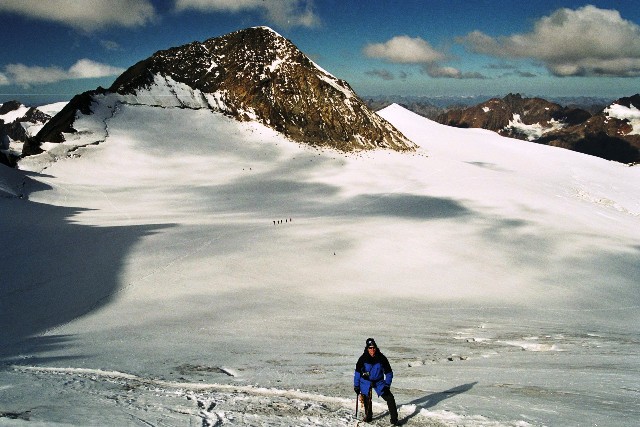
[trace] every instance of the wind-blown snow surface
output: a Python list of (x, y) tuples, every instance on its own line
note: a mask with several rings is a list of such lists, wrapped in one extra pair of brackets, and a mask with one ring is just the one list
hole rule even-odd
[[(500, 137), (489, 131), (447, 128), (393, 105), (379, 113), (421, 147), (415, 154), (379, 151), (348, 155), (294, 144), (257, 123), (239, 123), (211, 111), (122, 105), (112, 116), (98, 115), (77, 127), (106, 134), (105, 142), (70, 151), (72, 146), (97, 139), (85, 133), (53, 151), (61, 158), (48, 166), (53, 153), (23, 160), (20, 168), (32, 171), (22, 180), (0, 168), (5, 195), (22, 194), (24, 198), (0, 198), (2, 216), (0, 240), (4, 256), (0, 305), (0, 339), (4, 364), (0, 373), (0, 424), (31, 422), (85, 425), (353, 425), (352, 371), (366, 338), (373, 335), (395, 370), (393, 389), (406, 425), (524, 426), (529, 425), (634, 425), (640, 417), (640, 342), (638, 333), (640, 297), (640, 169), (564, 150)], [(376, 425), (389, 423), (383, 400), (375, 398)]]

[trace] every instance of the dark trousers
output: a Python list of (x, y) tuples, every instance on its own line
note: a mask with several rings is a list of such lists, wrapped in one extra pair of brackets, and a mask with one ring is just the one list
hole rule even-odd
[[(396, 404), (395, 399), (392, 393), (389, 391), (381, 396), (387, 403), (388, 409), (390, 416), (390, 420), (394, 423), (398, 421), (398, 416)], [(372, 387), (368, 396), (362, 395), (364, 405), (365, 415), (365, 421), (370, 422), (372, 419), (372, 396), (374, 392)]]
[(398, 416), (396, 404), (395, 399), (392, 393), (389, 391), (381, 396), (387, 403), (390, 416), (390, 420), (394, 423), (398, 421)]

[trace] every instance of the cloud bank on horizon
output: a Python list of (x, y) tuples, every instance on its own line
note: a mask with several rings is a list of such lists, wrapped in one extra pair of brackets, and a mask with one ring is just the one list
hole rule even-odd
[(67, 80), (104, 77), (118, 75), (124, 72), (124, 68), (110, 66), (93, 61), (89, 59), (84, 58), (79, 60), (67, 70), (54, 66), (47, 67), (35, 66), (27, 66), (23, 64), (8, 64), (5, 68), (5, 72), (0, 74), (0, 85), (16, 84), (25, 87), (38, 84), (51, 83)]
[(481, 53), (500, 58), (523, 58), (541, 61), (554, 76), (571, 76), (604, 75), (627, 77), (640, 76), (640, 26), (630, 21), (623, 19), (619, 12), (614, 10), (603, 10), (591, 5), (587, 6), (574, 10), (564, 8), (542, 18), (535, 23), (533, 31), (521, 34), (515, 34), (505, 37), (492, 37), (479, 31), (474, 31), (458, 40), (474, 52)]
[(439, 65), (439, 63), (447, 58), (446, 54), (435, 49), (426, 41), (419, 37), (414, 38), (404, 35), (396, 36), (384, 43), (375, 43), (366, 45), (363, 50), (364, 54), (371, 58), (378, 58), (392, 63), (411, 64), (418, 64), (422, 65), (423, 69), (429, 76), (439, 78), (485, 78), (481, 73), (463, 73), (456, 68)]
[[(332, 1), (306, 0), (114, 0), (107, 2), (96, 0), (75, 1), (67, 0), (5, 0), (0, 3), (0, 23), (16, 17), (29, 25), (46, 25), (74, 34), (74, 41), (64, 65), (47, 63), (45, 58), (27, 55), (26, 48), (23, 57), (4, 55), (8, 63), (0, 63), (0, 88), (12, 86), (24, 89), (70, 81), (114, 77), (143, 57), (130, 58), (135, 47), (127, 44), (117, 33), (133, 34), (132, 42), (147, 45), (150, 52), (182, 44), (187, 30), (209, 22), (225, 24), (239, 29), (260, 22), (272, 25), (297, 44), (309, 44), (310, 52), (301, 46), (309, 54), (336, 62), (336, 67), (346, 70), (346, 78), (356, 87), (375, 87), (375, 81), (399, 87), (395, 82), (402, 81), (411, 84), (444, 81), (477, 81), (476, 85), (488, 85), (483, 81), (507, 78), (548, 83), (558, 78), (573, 77), (589, 78), (591, 82), (608, 78), (634, 79), (640, 76), (640, 26), (607, 3), (601, 6), (590, 4), (552, 9), (541, 7), (520, 18), (521, 25), (507, 25), (519, 11), (497, 15), (494, 22), (469, 18), (465, 25), (453, 21), (466, 19), (453, 13), (426, 11), (423, 16), (414, 16), (421, 4), (412, 0), (388, 7), (359, 6)], [(102, 52), (71, 57), (86, 40), (98, 40)], [(388, 28), (375, 28), (373, 14), (390, 13)], [(177, 40), (168, 46), (146, 31), (154, 31)], [(432, 18), (442, 29), (432, 23), (414, 23)], [(625, 6), (635, 12), (640, 6)], [(492, 7), (499, 8), (499, 2), (492, 2)], [(346, 27), (344, 22), (351, 22), (353, 27)]]

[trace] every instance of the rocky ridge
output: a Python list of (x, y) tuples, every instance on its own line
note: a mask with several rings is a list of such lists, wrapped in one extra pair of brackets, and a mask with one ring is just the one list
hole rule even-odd
[(390, 124), (369, 109), (344, 80), (337, 79), (314, 63), (291, 42), (268, 27), (254, 27), (204, 41), (160, 51), (131, 67), (118, 77), (109, 89), (100, 88), (78, 95), (25, 146), (25, 154), (37, 153), (43, 141), (60, 142), (64, 140), (64, 133), (74, 132), (73, 124), (77, 113), (90, 114), (100, 96), (117, 94), (124, 103), (190, 108), (206, 108), (223, 113), (240, 121), (257, 120), (296, 141), (316, 146), (326, 146), (345, 151), (380, 148), (399, 150), (413, 150), (416, 146)]
[(495, 131), (505, 136), (521, 139), (533, 140), (539, 137), (544, 133), (568, 124), (575, 124), (580, 123), (591, 116), (589, 112), (575, 108), (568, 108), (541, 98), (524, 98), (519, 94), (510, 94), (502, 98), (493, 98), (480, 104), (470, 107), (450, 110), (438, 116), (435, 120), (440, 123), (456, 127), (470, 128), (481, 128)]

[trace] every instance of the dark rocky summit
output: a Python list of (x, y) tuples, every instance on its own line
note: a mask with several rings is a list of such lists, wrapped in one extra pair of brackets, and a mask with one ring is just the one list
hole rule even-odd
[[(108, 90), (100, 88), (77, 96), (41, 130), (33, 141), (25, 145), (25, 154), (37, 152), (40, 143), (44, 141), (61, 142), (64, 137), (63, 133), (74, 132), (73, 123), (77, 113), (90, 114), (99, 95), (118, 94), (123, 102), (187, 108), (207, 108), (221, 112), (241, 121), (256, 120), (284, 134), (293, 140), (317, 146), (326, 146), (345, 151), (379, 148), (388, 148), (396, 150), (413, 150), (416, 146), (390, 124), (369, 109), (344, 80), (338, 79), (320, 68), (287, 39), (267, 27), (254, 27), (215, 38), (157, 52), (149, 58), (135, 64), (118, 77)], [(164, 99), (157, 95), (162, 90)]]

